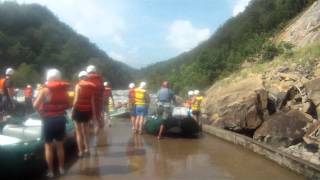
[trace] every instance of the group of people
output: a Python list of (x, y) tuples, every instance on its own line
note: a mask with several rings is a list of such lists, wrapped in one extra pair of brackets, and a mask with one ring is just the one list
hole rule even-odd
[[(108, 109), (109, 99), (113, 100), (111, 87), (110, 87), (108, 82), (104, 82), (102, 76), (99, 75), (95, 66), (91, 65), (77, 75), (79, 79), (74, 89), (74, 96), (71, 103), (70, 100), (70, 90), (72, 87), (70, 83), (62, 80), (61, 73), (58, 69), (49, 69), (46, 73), (46, 81), (43, 85), (38, 85), (36, 90), (33, 90), (31, 85), (27, 85), (23, 92), (25, 100), (25, 104), (38, 111), (42, 119), (42, 134), (45, 145), (45, 157), (48, 167), (48, 177), (54, 177), (53, 170), (54, 145), (56, 147), (60, 174), (64, 174), (64, 147), (63, 143), (66, 133), (66, 110), (72, 108), (72, 118), (74, 121), (75, 126), (78, 151), (78, 156), (81, 157), (89, 153), (88, 136), (88, 123), (91, 122), (94, 126), (94, 132), (96, 136), (104, 126), (104, 119), (109, 118), (108, 113)], [(12, 78), (14, 71), (12, 68), (8, 68), (5, 73), (5, 77), (0, 80), (0, 108), (1, 118), (6, 115), (14, 108), (14, 104), (13, 97), (15, 96)]]
[[(144, 123), (144, 119), (147, 114), (150, 102), (150, 97), (146, 89), (146, 82), (141, 82), (139, 87), (135, 87), (134, 83), (129, 83), (128, 108), (130, 113), (130, 117), (132, 124), (132, 129), (134, 133), (142, 134), (143, 125)], [(161, 139), (165, 130), (165, 126), (164, 122), (170, 119), (172, 113), (173, 107), (177, 105), (176, 96), (173, 90), (171, 89), (168, 81), (164, 81), (156, 95), (156, 115), (162, 119), (162, 120), (157, 138)], [(189, 109), (190, 114), (188, 115), (191, 117), (201, 125), (200, 118), (201, 108), (201, 104), (204, 98), (200, 94), (200, 90), (188, 91), (188, 98), (184, 106)]]
[[(81, 157), (89, 153), (89, 147), (88, 142), (89, 132), (88, 125), (90, 121), (94, 126), (94, 134), (98, 135), (101, 129), (104, 127), (105, 119), (109, 119), (109, 104), (111, 99), (114, 104), (112, 90), (108, 82), (104, 82), (102, 76), (98, 74), (95, 66), (91, 65), (77, 75), (79, 79), (74, 88), (74, 96), (70, 104), (70, 83), (63, 81), (59, 70), (55, 69), (51, 69), (46, 72), (46, 82), (33, 90), (31, 85), (27, 85), (24, 91), (25, 101), (26, 105), (30, 106), (39, 112), (43, 121), (43, 127), (42, 132), (45, 143), (45, 157), (48, 167), (48, 177), (54, 177), (53, 170), (54, 145), (56, 145), (59, 168), (59, 173), (64, 175), (64, 147), (63, 143), (66, 133), (66, 110), (72, 108), (72, 116), (75, 126), (78, 151), (78, 156)], [(132, 131), (137, 134), (142, 134), (145, 117), (148, 113), (150, 101), (150, 95), (146, 89), (147, 83), (142, 81), (137, 88), (134, 83), (129, 83), (128, 108), (132, 125)], [(0, 115), (2, 117), (14, 107), (13, 99), (14, 93), (14, 89), (12, 79), (14, 72), (13, 68), (8, 68), (5, 73), (5, 77), (0, 80)], [(164, 80), (157, 94), (157, 114), (165, 119), (169, 118), (172, 112), (172, 108), (176, 103), (176, 97), (173, 91), (169, 87), (169, 82)], [(203, 98), (199, 94), (198, 90), (188, 92), (189, 97), (186, 106), (192, 111), (192, 115), (196, 121), (199, 121), (200, 109), (200, 105)], [(160, 139), (164, 131), (164, 126), (162, 123), (158, 137)]]
[(149, 94), (146, 89), (146, 82), (141, 82), (139, 86), (137, 88), (134, 83), (130, 83), (129, 85), (128, 106), (130, 117), (132, 124), (132, 131), (135, 133), (142, 134), (143, 130), (144, 120), (145, 122), (145, 116), (147, 115), (150, 102), (150, 98)]

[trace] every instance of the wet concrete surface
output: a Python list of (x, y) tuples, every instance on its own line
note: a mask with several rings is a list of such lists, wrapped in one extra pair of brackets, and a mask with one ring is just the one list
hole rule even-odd
[(193, 180), (197, 179), (224, 180), (234, 179), (247, 180), (271, 180), (284, 180), (288, 179), (293, 180), (304, 179), (304, 178), (262, 157), (235, 145), (229, 143), (209, 135), (205, 134), (199, 138), (165, 138), (159, 141), (154, 136), (146, 134), (140, 135), (136, 135), (131, 132), (130, 124), (128, 119), (114, 119), (112, 127), (104, 130), (100, 137), (91, 140), (91, 154), (83, 158), (73, 161), (68, 170), (65, 176), (60, 177), (60, 179), (90, 180), (101, 179), (123, 179), (127, 180), (140, 179), (154, 180), (173, 179)]

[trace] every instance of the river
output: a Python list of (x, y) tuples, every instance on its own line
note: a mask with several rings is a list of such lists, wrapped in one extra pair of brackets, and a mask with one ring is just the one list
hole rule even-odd
[(133, 180), (137, 179), (158, 180), (173, 179), (194, 180), (198, 179), (223, 180), (235, 179), (252, 180), (278, 180), (283, 180), (287, 179), (294, 180), (299, 180), (304, 178), (262, 157), (235, 145), (229, 143), (210, 135), (204, 134), (199, 139), (171, 137), (167, 137), (159, 141), (154, 136), (146, 134), (140, 135), (131, 134), (130, 124), (128, 119), (113, 119), (113, 124), (111, 128), (106, 127), (101, 136), (95, 139), (91, 139), (91, 155), (74, 161), (70, 163), (66, 175), (60, 179), (88, 180), (103, 179), (116, 179)]

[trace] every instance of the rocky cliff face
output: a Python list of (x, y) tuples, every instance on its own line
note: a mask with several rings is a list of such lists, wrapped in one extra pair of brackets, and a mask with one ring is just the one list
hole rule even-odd
[[(264, 142), (276, 147), (288, 148), (287, 152), (293, 152), (299, 157), (297, 151), (309, 151), (304, 148), (311, 144), (320, 145), (320, 60), (319, 56), (320, 40), (320, 1), (317, 1), (299, 17), (284, 31), (278, 37), (278, 41), (287, 41), (294, 44), (297, 48), (294, 50), (293, 55), (280, 57), (272, 62), (264, 64), (261, 66), (257, 65), (245, 69), (238, 73), (216, 83), (206, 92), (206, 99), (203, 103), (203, 112), (208, 124), (240, 133), (247, 135), (258, 141)], [(318, 152), (313, 152), (312, 158), (316, 156)], [(305, 46), (313, 42), (315, 46)], [(301, 158), (307, 159), (302, 153)], [(320, 165), (320, 160), (315, 163)], [(251, 68), (251, 70), (244, 71)]]
[(302, 47), (309, 44), (317, 41), (320, 40), (320, 1), (316, 1), (311, 7), (300, 16), (278, 36), (277, 39), (279, 41), (285, 41), (295, 45), (299, 47)]

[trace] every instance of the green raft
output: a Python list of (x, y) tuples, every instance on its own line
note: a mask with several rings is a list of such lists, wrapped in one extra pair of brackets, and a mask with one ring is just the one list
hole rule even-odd
[[(36, 113), (29, 116), (27, 120), (19, 124), (11, 124), (10, 122), (3, 127), (2, 131), (2, 135), (0, 135), (0, 179), (6, 178), (11, 177), (9, 178), (21, 179), (36, 177), (44, 173), (46, 168), (46, 164), (44, 158), (44, 143), (41, 137), (41, 122), (39, 114)], [(74, 147), (74, 128), (73, 123), (70, 117), (70, 113), (68, 113), (66, 126), (67, 134), (66, 142), (65, 146), (67, 151), (71, 149), (71, 146)], [(29, 121), (29, 124), (25, 123)]]
[(197, 135), (200, 131), (200, 127), (197, 122), (193, 119), (189, 117), (171, 117), (167, 119), (162, 119), (161, 117), (157, 116), (148, 116), (146, 119), (145, 125), (144, 127), (147, 133), (153, 134), (157, 134), (159, 132), (161, 123), (163, 123), (165, 127), (166, 131), (166, 133), (176, 133), (188, 136)]

